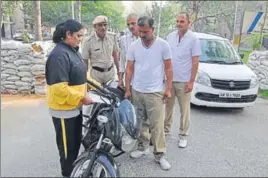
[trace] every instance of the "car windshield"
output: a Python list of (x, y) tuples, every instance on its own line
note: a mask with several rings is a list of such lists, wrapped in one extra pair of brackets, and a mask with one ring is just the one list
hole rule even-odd
[(226, 40), (204, 39), (200, 39), (201, 49), (202, 53), (200, 57), (200, 62), (209, 63), (213, 63), (232, 64), (241, 64), (242, 62), (240, 57), (233, 47), (231, 43), (230, 42)]

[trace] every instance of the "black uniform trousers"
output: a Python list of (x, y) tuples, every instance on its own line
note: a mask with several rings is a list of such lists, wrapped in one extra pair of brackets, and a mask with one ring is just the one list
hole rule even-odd
[(73, 163), (76, 159), (78, 155), (81, 143), (82, 133), (82, 111), (78, 116), (70, 118), (60, 118), (52, 117), (56, 133), (56, 141), (59, 153), (60, 159), (61, 168), (62, 176), (70, 176), (73, 169)]

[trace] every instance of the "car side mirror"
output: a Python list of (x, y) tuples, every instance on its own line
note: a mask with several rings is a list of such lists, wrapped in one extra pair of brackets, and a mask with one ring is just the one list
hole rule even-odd
[(241, 53), (239, 54), (242, 60), (244, 57), (244, 53)]

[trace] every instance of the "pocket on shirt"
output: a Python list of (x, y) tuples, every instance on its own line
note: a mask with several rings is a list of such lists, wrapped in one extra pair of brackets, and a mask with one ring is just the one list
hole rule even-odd
[(182, 46), (184, 47), (179, 48), (178, 55), (178, 57), (182, 58), (186, 58), (190, 56), (191, 56), (191, 48), (186, 46)]
[(101, 53), (102, 55), (102, 50), (100, 49), (96, 51), (94, 51), (92, 52), (92, 56), (93, 60), (96, 59), (100, 58)]

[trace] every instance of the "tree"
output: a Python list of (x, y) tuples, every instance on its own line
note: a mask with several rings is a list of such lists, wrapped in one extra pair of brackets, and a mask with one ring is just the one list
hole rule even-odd
[(42, 39), (41, 20), (40, 2), (40, 0), (35, 0), (37, 1), (33, 1), (35, 10), (35, 40), (41, 41)]
[[(91, 27), (92, 22), (97, 15), (105, 15), (109, 18), (110, 24), (110, 28), (115, 29), (122, 29), (125, 24), (124, 19), (122, 16), (124, 9), (122, 2), (108, 1), (85, 1), (77, 0), (75, 4), (75, 11), (76, 9), (75, 17), (79, 22), (81, 17), (81, 23), (88, 27)], [(68, 19), (72, 19), (72, 1), (41, 1), (40, 7), (41, 9), (41, 19), (42, 25), (51, 26), (55, 26), (59, 23), (64, 21)], [(36, 16), (35, 16), (33, 4), (28, 1), (23, 1), (24, 7), (24, 11), (26, 15), (27, 19), (26, 20), (28, 24), (35, 24), (34, 20)], [(79, 13), (79, 7), (81, 7), (81, 13)]]
[[(1, 1), (1, 29), (2, 27), (3, 21), (6, 20), (9, 22), (11, 22), (10, 19), (11, 17), (14, 13), (16, 9), (17, 5), (17, 1)], [(5, 17), (6, 19), (3, 18)]]
[[(233, 22), (234, 8), (234, 2), (230, 1), (183, 1), (182, 3), (181, 1), (182, 7), (181, 11), (186, 11), (190, 14), (191, 22), (191, 27), (193, 30), (200, 31), (204, 31), (207, 25), (207, 27), (215, 27), (216, 23), (221, 21), (223, 19), (229, 18), (228, 21), (232, 23)], [(210, 29), (211, 30), (214, 28)]]
[(77, 19), (80, 23), (81, 21), (81, 2), (82, 1), (78, 0), (76, 2), (76, 15), (75, 19)]
[(125, 25), (125, 21), (122, 15), (124, 11), (124, 7), (121, 1), (98, 1), (94, 2), (90, 1), (82, 1), (81, 14), (82, 12), (82, 21), (88, 28), (92, 28), (92, 23), (95, 17), (99, 15), (104, 15), (108, 17), (109, 23), (109, 28), (115, 30), (121, 30), (123, 29)]
[(139, 15), (146, 15), (151, 16), (150, 10), (148, 6), (149, 5), (146, 5), (144, 1), (132, 1), (131, 10), (132, 13), (135, 13)]
[[(70, 19), (71, 19), (71, 1), (40, 1), (41, 19), (42, 25), (50, 26), (54, 26), (59, 23), (65, 20)], [(34, 3), (30, 1), (21, 1), (23, 5), (24, 19), (26, 29), (29, 24), (31, 26), (31, 30), (35, 25), (35, 12)]]
[[(201, 1), (177, 1), (177, 2), (182, 4), (181, 12), (182, 11), (187, 11), (191, 16), (192, 25), (192, 29), (196, 31), (211, 31), (222, 22), (227, 23), (228, 28), (230, 32), (233, 32), (234, 20), (235, 5), (235, 1), (203, 1), (199, 0)], [(242, 2), (241, 2), (238, 8), (238, 12), (242, 13), (246, 10), (251, 11), (258, 11), (263, 3), (264, 2), (258, 1), (244, 1)]]
[(35, 18), (34, 14), (35, 14), (34, 10), (34, 6), (33, 2), (29, 1), (21, 1), (22, 5), (22, 9), (20, 10), (22, 10), (24, 15), (24, 19), (25, 29), (32, 30), (34, 26), (35, 22), (34, 23)]
[(266, 23), (267, 16), (268, 6), (268, 2), (266, 2), (265, 7), (264, 21), (261, 25), (261, 28), (259, 41), (260, 47), (262, 43), (263, 33), (264, 27)]
[[(160, 19), (161, 23), (159, 36), (163, 38), (165, 38), (167, 34), (174, 30), (176, 23), (176, 16), (178, 8), (178, 7), (176, 3), (171, 1), (172, 2), (166, 2), (162, 7), (161, 17)], [(159, 23), (158, 16), (159, 18), (160, 9), (160, 7), (157, 2), (153, 2), (152, 7), (151, 13), (153, 18), (155, 22), (155, 25), (153, 26), (157, 27)], [(157, 34), (157, 28), (155, 28), (155, 34)]]
[(68, 19), (72, 19), (71, 1), (41, 1), (41, 9), (42, 23), (48, 26), (56, 26), (57, 24), (62, 22)]

